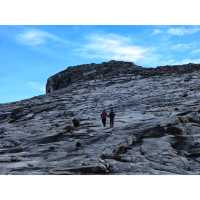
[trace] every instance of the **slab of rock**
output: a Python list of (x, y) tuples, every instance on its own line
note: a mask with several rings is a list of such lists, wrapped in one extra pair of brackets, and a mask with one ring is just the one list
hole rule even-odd
[[(144, 68), (129, 62), (115, 61), (111, 61), (98, 64), (91, 64), (71, 67), (49, 78), (47, 82), (47, 94), (16, 102), (0, 105), (0, 174), (200, 174), (200, 114), (199, 110), (200, 106), (200, 80), (200, 64), (190, 64), (152, 68)], [(114, 128), (109, 128), (109, 118), (105, 129), (102, 125), (100, 115), (103, 109), (109, 111), (112, 106), (116, 115)], [(80, 126), (73, 127), (73, 118), (79, 118)]]

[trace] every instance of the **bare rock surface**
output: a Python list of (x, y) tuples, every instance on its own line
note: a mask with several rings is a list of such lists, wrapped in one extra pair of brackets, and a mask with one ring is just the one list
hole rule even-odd
[[(18, 102), (0, 105), (0, 174), (200, 174), (200, 76), (199, 72), (200, 66), (196, 64), (191, 64), (179, 66), (169, 66), (147, 69), (125, 62), (111, 61), (107, 63), (86, 65), (69, 68), (71, 77), (69, 80), (69, 71), (62, 72), (48, 79), (47, 86), (47, 94)], [(100, 119), (102, 109), (109, 109), (111, 106), (116, 113), (115, 128), (103, 128)], [(74, 127), (72, 121), (73, 117), (79, 119), (80, 126)]]

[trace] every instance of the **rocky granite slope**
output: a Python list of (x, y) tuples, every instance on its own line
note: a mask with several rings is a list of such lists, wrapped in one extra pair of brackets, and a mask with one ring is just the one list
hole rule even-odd
[[(177, 66), (167, 66), (147, 69), (128, 62), (111, 61), (106, 63), (85, 65), (71, 67), (49, 78), (47, 84), (47, 94), (18, 102), (0, 105), (0, 174), (200, 174), (200, 65), (192, 64)], [(112, 106), (116, 113), (115, 128), (103, 128), (100, 119), (100, 114), (103, 108), (108, 109)], [(74, 128), (71, 121), (75, 117), (80, 119), (80, 127)]]

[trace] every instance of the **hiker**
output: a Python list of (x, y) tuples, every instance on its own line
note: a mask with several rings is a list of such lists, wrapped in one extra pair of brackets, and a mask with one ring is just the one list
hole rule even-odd
[(105, 128), (106, 125), (106, 120), (107, 116), (108, 116), (106, 111), (104, 109), (103, 112), (101, 114), (102, 123)]
[(115, 114), (113, 110), (112, 108), (109, 114), (110, 122), (110, 127), (111, 129), (114, 125), (114, 122)]

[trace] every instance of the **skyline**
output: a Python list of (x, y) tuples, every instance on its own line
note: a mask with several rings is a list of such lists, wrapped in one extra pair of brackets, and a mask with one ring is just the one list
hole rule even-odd
[(0, 103), (12, 102), (39, 95), (44, 94), (47, 78), (56, 73), (63, 70), (68, 66), (91, 63), (99, 63), (110, 60), (117, 60), (130, 61), (145, 67), (154, 67), (164, 65), (185, 64), (190, 62), (195, 63), (200, 63), (199, 53), (200, 49), (198, 46), (200, 39), (200, 26), (134, 26), (67, 26), (0, 26), (0, 60), (1, 64), (0, 71), (1, 76), (0, 83)]

